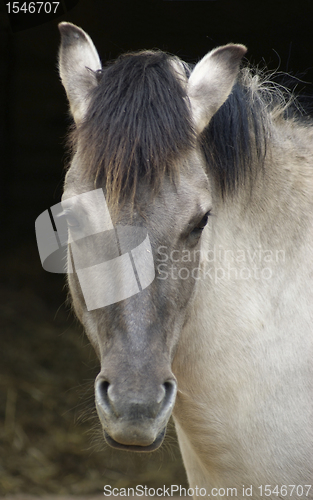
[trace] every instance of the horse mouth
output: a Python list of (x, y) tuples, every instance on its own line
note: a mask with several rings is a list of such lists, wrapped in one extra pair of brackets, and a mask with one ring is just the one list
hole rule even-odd
[(154, 451), (158, 448), (160, 447), (163, 442), (165, 436), (166, 430), (166, 426), (160, 433), (156, 439), (151, 444), (146, 446), (134, 445), (130, 445), (122, 444), (116, 441), (104, 431), (103, 431), (105, 439), (107, 443), (107, 444), (116, 449), (125, 450), (123, 451), (142, 452), (150, 452)]

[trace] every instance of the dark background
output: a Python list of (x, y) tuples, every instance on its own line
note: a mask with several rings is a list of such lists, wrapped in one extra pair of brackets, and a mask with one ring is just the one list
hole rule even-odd
[(269, 69), (299, 73), (307, 82), (313, 82), (313, 0), (300, 0), (296, 2), (285, 0), (259, 1), (247, 0), (183, 1), (160, 1), (80, 0), (77, 6), (59, 18), (35, 27), (12, 33), (5, 10), (5, 1), (0, 2), (2, 9), (0, 30), (1, 56), (0, 120), (1, 126), (1, 201), (4, 207), (4, 216), (2, 220), (6, 233), (3, 243), (9, 249), (15, 249), (18, 243), (25, 240), (34, 241), (33, 223), (36, 216), (51, 205), (59, 201), (62, 183), (64, 158), (64, 139), (68, 122), (65, 94), (59, 82), (56, 61), (59, 39), (57, 23), (63, 20), (68, 20), (80, 26), (91, 35), (103, 61), (115, 58), (124, 51), (146, 48), (159, 48), (175, 54), (189, 62), (195, 62), (208, 51), (216, 46), (231, 42), (245, 43), (249, 49), (247, 57), (251, 63), (262, 66), (266, 63)]
[(253, 64), (299, 76), (300, 81), (293, 79), (290, 84), (307, 95), (312, 94), (313, 70), (313, 0), (272, 0), (160, 1), (80, 0), (74, 8), (58, 18), (20, 31), (9, 21), (4, 1), (0, 6), (0, 200), (1, 207), (0, 330), (0, 490), (4, 495), (21, 491), (41, 494), (45, 492), (66, 493), (101, 492), (104, 484), (150, 484), (156, 486), (173, 483), (186, 484), (175, 439), (170, 436), (163, 451), (143, 459), (98, 450), (91, 442), (99, 440), (85, 433), (93, 424), (92, 382), (97, 370), (97, 362), (65, 302), (64, 276), (49, 274), (42, 270), (37, 252), (34, 223), (40, 213), (60, 201), (66, 156), (64, 147), (67, 128), (71, 122), (67, 112), (65, 93), (59, 81), (56, 62), (59, 39), (57, 23), (64, 20), (80, 25), (92, 38), (103, 61), (114, 58), (126, 51), (147, 48), (159, 48), (175, 54), (192, 64), (214, 47), (230, 42), (244, 43), (248, 48), (247, 59)]

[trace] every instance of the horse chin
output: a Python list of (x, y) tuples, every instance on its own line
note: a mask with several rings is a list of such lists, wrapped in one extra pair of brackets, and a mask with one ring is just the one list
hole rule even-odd
[(107, 444), (114, 448), (126, 451), (137, 452), (150, 452), (154, 451), (160, 447), (163, 442), (165, 436), (166, 430), (166, 426), (151, 444), (143, 446), (137, 444), (133, 445), (129, 444), (123, 444), (116, 441), (103, 430), (105, 440)]

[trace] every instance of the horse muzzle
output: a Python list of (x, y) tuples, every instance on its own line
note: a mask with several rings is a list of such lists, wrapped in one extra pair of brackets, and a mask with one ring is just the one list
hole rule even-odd
[(103, 430), (106, 442), (112, 447), (124, 450), (142, 452), (155, 450), (162, 444), (166, 431), (166, 427), (175, 403), (177, 388), (176, 380), (172, 378), (152, 389), (151, 384), (146, 386), (148, 390), (135, 391), (127, 387), (125, 380), (121, 387), (116, 384), (111, 384), (100, 374), (97, 378), (95, 384), (95, 398), (97, 411)]

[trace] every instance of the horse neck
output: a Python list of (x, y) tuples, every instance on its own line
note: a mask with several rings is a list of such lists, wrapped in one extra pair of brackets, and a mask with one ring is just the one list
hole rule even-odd
[(281, 249), (295, 257), (294, 250), (298, 248), (302, 241), (308, 241), (308, 234), (311, 230), (313, 219), (313, 127), (301, 125), (294, 121), (278, 118), (272, 121), (271, 139), (269, 143), (264, 167), (255, 164), (256, 178), (251, 189), (248, 185), (239, 187), (237, 195), (233, 197), (226, 197), (224, 201), (217, 197), (217, 203), (220, 217), (219, 224), (226, 228), (231, 239), (240, 240), (241, 234), (241, 243), (253, 248), (257, 246), (267, 250)]
[[(276, 125), (263, 172), (259, 173), (251, 190), (241, 187), (236, 195), (223, 200), (216, 195), (213, 210), (202, 240), (202, 266), (206, 273), (205, 278), (198, 281), (195, 296), (188, 312), (189, 319), (183, 332), (176, 359), (177, 371), (183, 373), (188, 362), (185, 358), (185, 351), (206, 366), (208, 350), (235, 350), (234, 337), (238, 343), (238, 350), (253, 338), (273, 339), (284, 331), (284, 335), (293, 337), (295, 325), (290, 322), (289, 312), (297, 305), (298, 330), (305, 336), (310, 328), (306, 313), (313, 301), (313, 288), (309, 277), (313, 272), (313, 130), (292, 123), (281, 122)], [(193, 376), (188, 371), (190, 382)]]
[[(187, 320), (183, 329), (173, 363), (173, 371), (179, 384), (174, 416), (185, 463), (191, 485), (214, 486), (226, 478), (233, 487), (238, 481), (236, 470), (250, 470), (250, 483), (260, 484), (259, 458), (252, 451), (259, 450), (264, 443), (263, 426), (258, 420), (258, 412), (249, 414), (250, 404), (258, 400), (257, 394), (280, 395), (279, 405), (283, 408), (289, 398), (301, 407), (301, 388), (305, 381), (312, 356), (313, 292), (312, 282), (313, 270), (313, 162), (312, 149), (308, 141), (304, 141), (300, 131), (282, 125), (276, 132), (263, 174), (259, 175), (251, 192), (245, 191), (223, 201), (215, 197), (217, 202), (202, 237), (202, 269), (212, 271), (196, 283), (196, 292), (187, 312)], [(268, 438), (278, 449), (281, 444), (274, 431)], [(280, 390), (275, 393), (275, 388), (288, 386), (288, 399)], [(252, 435), (255, 443), (250, 456), (245, 456), (251, 442)], [(236, 445), (238, 436), (244, 444), (241, 454)], [(266, 268), (270, 270), (271, 276), (260, 274)], [(267, 469), (263, 479), (269, 477)], [(230, 265), (230, 276), (226, 276)], [(292, 380), (296, 372), (297, 381)], [(253, 268), (259, 273), (255, 276)]]

